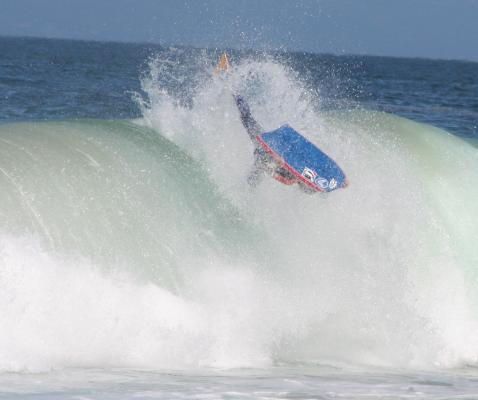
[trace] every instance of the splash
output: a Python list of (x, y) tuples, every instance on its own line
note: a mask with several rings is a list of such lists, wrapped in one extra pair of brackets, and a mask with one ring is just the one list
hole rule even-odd
[[(155, 368), (266, 367), (280, 363), (312, 364), (330, 362), (428, 368), (447, 367), (476, 362), (476, 273), (478, 253), (471, 240), (478, 235), (476, 195), (478, 158), (476, 148), (438, 129), (385, 114), (363, 111), (320, 113), (316, 108), (317, 98), (293, 71), (273, 60), (243, 60), (227, 78), (204, 73), (186, 100), (164, 86), (160, 61), (142, 83), (148, 97), (142, 100), (144, 120), (132, 122), (89, 121), (4, 125), (0, 127), (1, 151), (0, 246), (0, 370), (44, 370), (74, 366), (119, 366)], [(309, 196), (271, 180), (252, 190), (245, 180), (252, 164), (252, 146), (241, 125), (230, 92), (246, 92), (258, 121), (269, 130), (287, 121), (340, 163), (350, 179), (350, 188), (324, 196)]]

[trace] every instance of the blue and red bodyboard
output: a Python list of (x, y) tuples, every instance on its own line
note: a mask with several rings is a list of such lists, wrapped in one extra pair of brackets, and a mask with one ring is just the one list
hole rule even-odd
[(347, 181), (344, 173), (334, 160), (333, 160), (309, 141), (288, 125), (284, 125), (273, 131), (260, 134), (255, 137), (259, 145), (279, 163), (299, 180), (312, 189), (322, 192), (329, 192), (339, 188), (343, 188), (347, 186)]

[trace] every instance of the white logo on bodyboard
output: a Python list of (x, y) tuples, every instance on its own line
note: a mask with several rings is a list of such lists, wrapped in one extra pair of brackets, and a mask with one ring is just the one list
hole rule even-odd
[(302, 172), (302, 176), (308, 180), (309, 181), (313, 183), (317, 177), (317, 173), (313, 170), (307, 167), (304, 167), (304, 169)]
[(320, 176), (313, 170), (307, 167), (305, 167), (302, 173), (302, 176), (312, 183), (314, 183), (323, 189), (327, 189), (328, 188), (332, 190), (336, 188), (338, 183), (337, 182), (333, 177), (329, 182), (327, 179)]
[(315, 183), (323, 189), (327, 189), (328, 185), (329, 187), (329, 183), (326, 178), (321, 177), (317, 177), (315, 180)]

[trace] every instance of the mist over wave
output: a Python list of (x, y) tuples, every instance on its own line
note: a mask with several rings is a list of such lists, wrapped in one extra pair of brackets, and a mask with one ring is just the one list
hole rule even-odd
[[(214, 76), (205, 69), (188, 98), (177, 98), (161, 84), (171, 69), (160, 58), (151, 62), (151, 74), (142, 79), (146, 98), (138, 99), (145, 118), (132, 122), (89, 121), (0, 125), (0, 219), (2, 229), (0, 247), (0, 371), (43, 370), (72, 366), (123, 366), (156, 368), (261, 367), (282, 363), (314, 363), (337, 362), (422, 368), (449, 367), (475, 362), (478, 354), (476, 295), (478, 252), (472, 241), (478, 234), (476, 194), (478, 158), (476, 148), (438, 129), (382, 113), (365, 111), (317, 112), (320, 95), (309, 91), (294, 71), (273, 60), (242, 60), (228, 76)], [(324, 196), (309, 196), (269, 179), (254, 190), (245, 182), (253, 162), (252, 146), (241, 125), (231, 92), (246, 94), (257, 119), (267, 131), (287, 121), (339, 162), (349, 178), (350, 187)]]

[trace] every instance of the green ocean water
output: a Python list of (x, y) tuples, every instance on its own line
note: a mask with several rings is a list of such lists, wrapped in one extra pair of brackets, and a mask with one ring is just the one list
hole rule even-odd
[[(321, 95), (288, 64), (273, 58), (239, 58), (229, 78), (214, 76), (207, 67), (186, 73), (165, 55), (154, 57), (138, 76), (138, 88), (127, 97), (136, 111), (116, 120), (108, 114), (115, 108), (109, 89), (97, 87), (109, 110), (102, 115), (83, 115), (86, 109), (73, 97), (62, 120), (49, 106), (54, 97), (35, 103), (35, 118), (9, 116), (0, 127), (0, 394), (4, 398), (398, 398), (472, 398), (476, 396), (478, 251), (472, 240), (478, 236), (477, 174), (478, 150), (464, 139), (433, 126), (362, 106), (320, 108)], [(268, 179), (255, 189), (248, 186), (246, 178), (253, 163), (252, 145), (243, 131), (230, 90), (245, 92), (259, 121), (267, 130), (287, 121), (334, 158), (345, 170), (351, 186), (327, 195), (306, 196), (298, 190)], [(96, 81), (87, 60), (72, 56), (70, 73), (89, 88)], [(180, 82), (181, 75), (189, 97), (163, 82)]]

